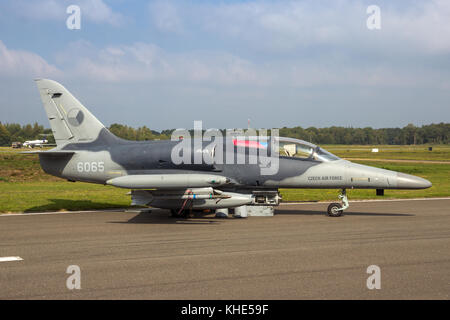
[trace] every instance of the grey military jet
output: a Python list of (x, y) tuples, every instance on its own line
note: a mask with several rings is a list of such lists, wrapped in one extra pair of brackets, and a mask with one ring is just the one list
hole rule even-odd
[[(173, 215), (181, 215), (189, 209), (193, 210), (234, 208), (235, 212), (247, 206), (275, 206), (280, 203), (279, 188), (302, 188), (341, 189), (339, 197), (342, 203), (333, 203), (329, 205), (327, 212), (329, 216), (340, 216), (349, 205), (345, 189), (376, 189), (378, 194), (382, 195), (385, 189), (422, 189), (431, 187), (431, 183), (423, 178), (396, 172), (353, 163), (342, 159), (309, 142), (290, 138), (274, 137), (278, 149), (277, 170), (272, 174), (261, 174), (261, 163), (253, 162), (243, 163), (195, 162), (173, 163), (173, 151), (181, 141), (128, 141), (115, 136), (74, 97), (60, 84), (52, 80), (38, 79), (36, 81), (53, 133), (57, 146), (49, 151), (29, 152), (39, 154), (40, 164), (46, 173), (72, 181), (80, 181), (114, 186), (131, 190), (132, 203), (136, 205), (147, 205), (171, 210)], [(248, 143), (235, 137), (231, 137), (223, 140), (223, 147), (208, 148), (208, 142), (200, 142), (200, 153), (222, 153), (224, 158), (231, 152), (233, 161), (242, 153), (248, 158), (253, 148), (272, 148), (264, 143)], [(192, 138), (187, 144), (196, 143)]]

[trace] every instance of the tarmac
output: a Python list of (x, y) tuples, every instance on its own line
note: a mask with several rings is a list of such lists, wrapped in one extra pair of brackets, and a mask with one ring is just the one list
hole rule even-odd
[[(351, 202), (344, 216), (337, 218), (327, 217), (325, 213), (328, 203), (286, 204), (279, 206), (274, 217), (260, 217), (216, 219), (212, 215), (187, 219), (169, 218), (168, 211), (156, 209), (149, 212), (111, 210), (107, 211), (8, 215), (0, 215), (0, 299), (278, 299), (450, 299), (450, 199), (424, 200)], [(380, 267), (380, 289), (368, 289), (367, 280), (372, 274), (367, 272), (368, 267), (373, 265)], [(67, 273), (68, 267), (74, 265), (80, 268), (80, 289), (68, 289), (67, 282), (72, 273)]]

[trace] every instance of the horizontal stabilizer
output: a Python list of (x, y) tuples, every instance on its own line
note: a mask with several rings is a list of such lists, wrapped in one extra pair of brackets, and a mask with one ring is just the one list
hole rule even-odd
[(58, 156), (71, 155), (75, 154), (75, 151), (26, 151), (22, 152), (19, 153), (23, 154), (42, 154)]

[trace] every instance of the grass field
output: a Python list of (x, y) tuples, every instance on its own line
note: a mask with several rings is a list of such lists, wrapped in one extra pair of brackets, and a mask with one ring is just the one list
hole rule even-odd
[[(37, 155), (24, 155), (11, 148), (0, 148), (0, 212), (21, 212), (98, 209), (124, 207), (130, 206), (130, 198), (126, 190), (107, 186), (83, 183), (79, 182), (72, 183), (46, 174), (41, 170)], [(402, 163), (387, 161), (354, 161), (359, 163), (420, 176), (429, 180), (433, 183), (433, 187), (425, 190), (385, 190), (385, 197), (375, 197), (375, 190), (348, 190), (349, 199), (373, 199), (431, 197), (437, 197), (450, 196), (450, 146), (433, 146), (433, 151), (428, 151), (428, 146), (374, 146), (380, 149), (380, 153), (370, 153), (372, 147), (364, 146), (324, 146), (324, 148), (342, 157), (349, 158), (358, 158), (422, 160), (430, 160), (449, 161), (449, 163), (422, 163), (418, 162)], [(300, 201), (337, 200), (338, 190), (294, 189), (282, 189), (281, 191), (284, 201)]]
[[(388, 159), (411, 160), (422, 160), (427, 161), (431, 160), (436, 161), (450, 161), (450, 145), (427, 145), (405, 146), (379, 145), (375, 146), (355, 145), (350, 146), (348, 145), (322, 145), (323, 148), (337, 155), (337, 156), (349, 159), (353, 158), (376, 159)], [(378, 148), (379, 152), (373, 153), (372, 148)], [(432, 147), (432, 151), (428, 151), (428, 147)]]
[(72, 183), (61, 179), (58, 181), (40, 181), (0, 183), (0, 212), (33, 212), (67, 210), (74, 210), (97, 209), (125, 207), (130, 206), (130, 196), (126, 194), (128, 190), (116, 188), (108, 186), (84, 183)]

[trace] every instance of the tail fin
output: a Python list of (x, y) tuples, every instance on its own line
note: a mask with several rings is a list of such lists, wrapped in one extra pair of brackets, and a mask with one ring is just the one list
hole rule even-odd
[(70, 142), (88, 142), (97, 139), (102, 129), (107, 130), (101, 122), (87, 109), (66, 89), (60, 84), (55, 81), (46, 79), (36, 79), (36, 83), (53, 132), (54, 137), (57, 145), (61, 145)]

